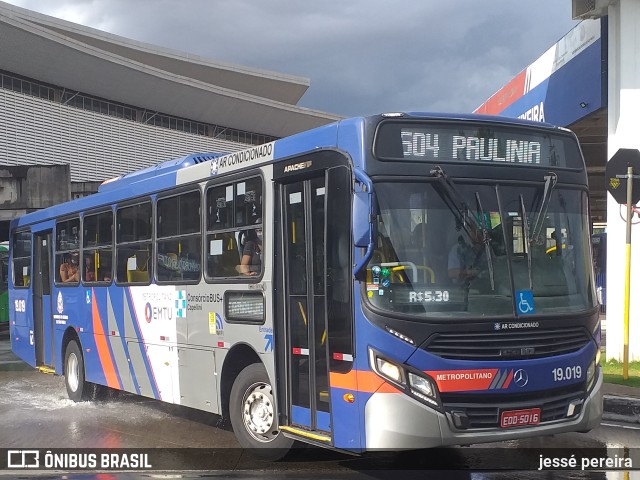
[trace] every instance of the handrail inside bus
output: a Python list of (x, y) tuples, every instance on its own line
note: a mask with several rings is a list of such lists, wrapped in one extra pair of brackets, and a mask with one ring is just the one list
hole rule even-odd
[[(374, 231), (372, 223), (373, 215), (373, 184), (370, 178), (361, 170), (357, 168), (354, 168), (354, 175), (356, 182), (361, 184), (364, 186), (363, 191), (355, 193), (356, 197), (359, 196), (366, 195), (367, 211), (367, 222), (369, 226), (368, 233), (367, 249), (365, 253), (358, 263), (354, 266), (353, 273), (354, 277), (357, 276), (362, 269), (369, 261), (372, 257), (375, 245), (374, 242)], [(353, 224), (356, 224), (356, 214), (359, 211), (356, 205), (358, 202), (357, 197), (354, 202), (354, 213)]]

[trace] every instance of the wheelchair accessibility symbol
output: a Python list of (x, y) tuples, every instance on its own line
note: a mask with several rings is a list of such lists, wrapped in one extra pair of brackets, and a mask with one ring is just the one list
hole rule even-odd
[(535, 313), (535, 309), (533, 296), (533, 292), (530, 290), (521, 290), (516, 292), (516, 298), (518, 314), (531, 314)]

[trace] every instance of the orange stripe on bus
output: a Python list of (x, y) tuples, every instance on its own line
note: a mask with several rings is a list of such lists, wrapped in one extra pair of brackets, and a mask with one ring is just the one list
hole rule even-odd
[(106, 337), (103, 328), (94, 293), (92, 292), (92, 313), (94, 337), (99, 356), (108, 386), (112, 388), (118, 388), (120, 387), (113, 362), (109, 350)]
[(330, 372), (330, 383), (331, 387), (359, 392), (374, 393), (398, 393), (399, 391), (396, 387), (391, 384), (386, 382), (376, 374), (370, 371), (357, 371), (353, 370), (345, 374)]

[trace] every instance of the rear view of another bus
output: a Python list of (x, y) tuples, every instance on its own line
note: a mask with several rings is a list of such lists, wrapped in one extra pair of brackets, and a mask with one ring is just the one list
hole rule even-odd
[(9, 241), (0, 242), (0, 335), (8, 332), (9, 319), (8, 304), (8, 273), (9, 251)]

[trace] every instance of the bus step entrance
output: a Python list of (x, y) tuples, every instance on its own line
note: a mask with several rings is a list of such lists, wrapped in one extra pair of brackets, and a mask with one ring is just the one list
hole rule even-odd
[(331, 437), (326, 435), (319, 434), (315, 432), (311, 432), (306, 430), (294, 427), (288, 426), (279, 426), (280, 430), (299, 436), (309, 439), (315, 440), (317, 441), (331, 443)]

